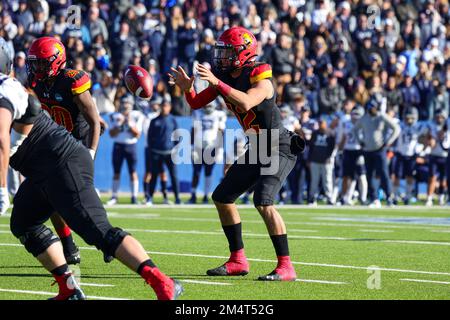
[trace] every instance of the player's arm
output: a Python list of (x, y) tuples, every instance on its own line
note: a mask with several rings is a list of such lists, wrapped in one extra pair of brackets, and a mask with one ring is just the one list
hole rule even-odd
[(10, 151), (10, 131), (12, 120), (12, 109), (8, 106), (4, 105), (0, 99), (0, 215), (5, 213), (9, 206), (9, 197), (7, 189), (7, 176), (9, 163)]
[(101, 128), (100, 122), (100, 118), (95, 104), (89, 91), (87, 90), (73, 97), (74, 101), (83, 115), (89, 126), (88, 148), (90, 149), (91, 155), (95, 155), (95, 153), (98, 147), (99, 140)]
[(178, 85), (184, 93), (186, 100), (193, 110), (201, 108), (205, 106), (217, 98), (218, 94), (217, 90), (211, 86), (207, 88), (199, 93), (196, 92), (193, 85), (195, 78), (194, 76), (189, 77), (180, 65), (177, 69), (171, 68), (172, 73), (168, 73), (170, 85)]
[(142, 131), (138, 128), (142, 128), (142, 125), (143, 117), (140, 116), (136, 122), (134, 126), (130, 125), (130, 121), (128, 124), (129, 128), (129, 131), (133, 136), (134, 137), (138, 138), (140, 136), (141, 132)]
[[(233, 88), (221, 81), (208, 69), (200, 63), (197, 67), (197, 71), (199, 74), (201, 79), (207, 81), (224, 97), (243, 111), (248, 111), (262, 102), (266, 99), (272, 98), (274, 94), (274, 89), (271, 81), (266, 78), (258, 79), (258, 75), (253, 76), (255, 77), (251, 88), (245, 92)], [(271, 77), (271, 70), (267, 70), (264, 72), (270, 72)]]

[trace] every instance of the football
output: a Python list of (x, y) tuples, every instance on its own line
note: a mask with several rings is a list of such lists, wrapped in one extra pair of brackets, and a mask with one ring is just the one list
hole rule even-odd
[(141, 98), (148, 99), (152, 98), (153, 90), (153, 79), (145, 69), (139, 66), (135, 65), (130, 65), (125, 68), (124, 74), (124, 80), (125, 84), (128, 89), (132, 94)]

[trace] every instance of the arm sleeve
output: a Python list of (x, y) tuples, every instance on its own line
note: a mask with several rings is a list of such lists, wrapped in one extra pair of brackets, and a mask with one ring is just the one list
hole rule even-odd
[(212, 87), (211, 86), (197, 94), (194, 89), (190, 91), (186, 93), (185, 92), (185, 97), (188, 103), (191, 107), (193, 110), (199, 109), (205, 106), (217, 98), (218, 94), (216, 90)]

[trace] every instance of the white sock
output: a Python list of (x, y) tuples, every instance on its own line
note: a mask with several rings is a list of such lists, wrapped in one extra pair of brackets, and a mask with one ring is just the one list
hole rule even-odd
[(116, 180), (114, 178), (113, 182), (112, 191), (112, 196), (113, 198), (117, 198), (118, 197), (118, 193), (120, 185), (120, 179)]
[(139, 181), (137, 180), (131, 180), (130, 183), (131, 189), (131, 193), (132, 197), (136, 198), (138, 195), (139, 185)]
[(208, 196), (212, 183), (212, 175), (210, 176), (205, 177), (204, 191), (204, 195), (207, 196)]
[(356, 181), (354, 180), (352, 180), (347, 191), (347, 192), (345, 196), (347, 202), (350, 202), (353, 198), (354, 191), (356, 187)]
[(368, 188), (368, 184), (367, 180), (366, 175), (361, 175), (359, 178), (358, 182), (359, 184), (359, 190), (362, 203), (363, 201), (364, 203), (367, 199)]

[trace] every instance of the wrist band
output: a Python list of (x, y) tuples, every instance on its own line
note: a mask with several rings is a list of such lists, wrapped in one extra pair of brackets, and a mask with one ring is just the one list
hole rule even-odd
[(230, 86), (219, 80), (217, 85), (216, 88), (222, 95), (226, 97), (227, 96), (230, 94), (232, 88)]

